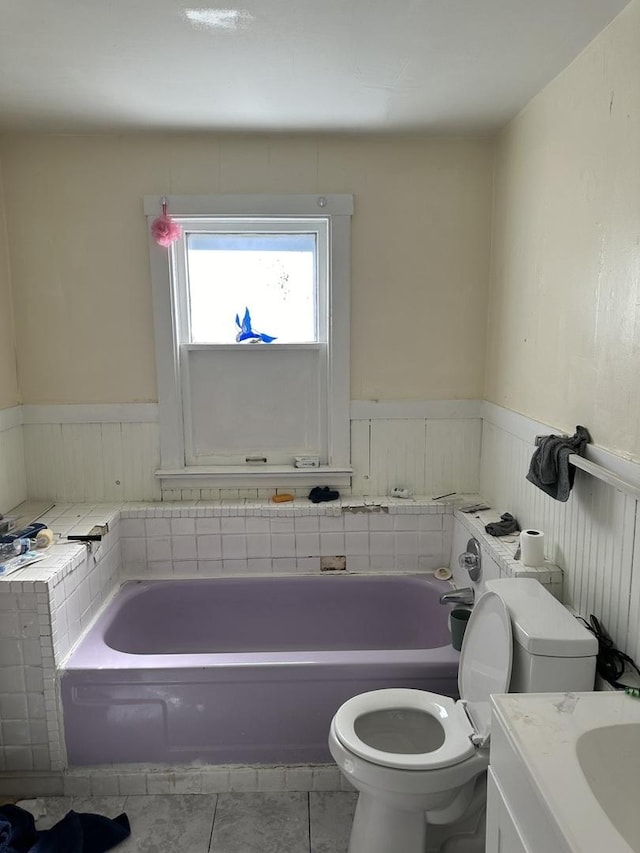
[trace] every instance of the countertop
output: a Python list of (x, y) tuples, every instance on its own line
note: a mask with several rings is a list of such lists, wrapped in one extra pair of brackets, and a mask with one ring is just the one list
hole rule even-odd
[[(605, 851), (609, 853), (630, 853), (640, 849), (640, 836), (631, 847), (618, 831), (598, 802), (581, 769), (576, 750), (576, 743), (581, 735), (595, 728), (640, 723), (640, 701), (615, 690), (589, 693), (543, 694), (508, 694), (492, 696), (493, 710), (506, 732), (512, 746), (523, 761), (534, 785), (570, 849), (578, 853), (589, 851)], [(620, 789), (621, 797), (628, 793), (636, 799), (640, 810), (640, 778), (632, 792)]]

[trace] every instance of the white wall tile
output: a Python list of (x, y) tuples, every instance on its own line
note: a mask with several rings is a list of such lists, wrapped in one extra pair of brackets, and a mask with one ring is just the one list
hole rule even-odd
[(320, 555), (320, 533), (296, 533), (295, 540), (296, 554), (298, 558), (315, 557)]
[(376, 556), (393, 557), (394, 551), (394, 534), (391, 532), (372, 532), (369, 537), (371, 554)]
[(224, 535), (221, 537), (222, 543), (222, 556), (224, 560), (246, 559), (247, 555), (247, 546), (246, 537), (241, 535)]
[(343, 555), (345, 552), (345, 548), (344, 533), (336, 533), (328, 532), (320, 534), (320, 552), (321, 556), (330, 556)]
[(268, 558), (249, 558), (247, 561), (247, 568), (250, 573), (255, 574), (259, 574), (270, 573), (272, 570), (272, 561), (270, 557)]
[(369, 534), (366, 532), (347, 532), (345, 535), (345, 554), (348, 556), (361, 556), (368, 555), (370, 547), (369, 542)]
[(146, 518), (144, 522), (146, 534), (147, 537), (160, 536), (169, 536), (171, 533), (171, 518)]
[(222, 573), (225, 575), (239, 575), (248, 572), (248, 563), (246, 559), (233, 559), (228, 558), (222, 560)]
[(369, 520), (369, 527), (371, 532), (375, 533), (391, 531), (394, 529), (394, 516), (388, 515), (390, 514), (379, 512), (381, 513), (371, 513)]
[(291, 558), (296, 556), (296, 552), (295, 535), (286, 533), (288, 534), (272, 534), (271, 539), (271, 553), (273, 558)]
[(246, 521), (244, 517), (232, 516), (220, 519), (221, 532), (224, 534), (237, 534), (244, 535), (246, 532)]
[[(175, 561), (193, 560), (197, 559), (197, 548), (195, 535), (189, 536), (182, 536), (178, 535), (171, 538), (171, 546), (172, 556)], [(228, 556), (243, 556), (231, 554)], [(189, 521), (193, 521), (193, 519), (183, 519)]]
[(202, 560), (220, 560), (222, 557), (222, 543), (220, 535), (199, 535), (197, 538), (197, 550), (198, 558)]
[(294, 518), (294, 528), (296, 535), (303, 533), (317, 533), (319, 530), (319, 517), (316, 515), (296, 515)]
[(246, 533), (249, 535), (270, 533), (270, 522), (268, 518), (260, 517), (246, 517)]
[(146, 551), (146, 539), (126, 539), (122, 541), (122, 557), (124, 565), (136, 564), (144, 564), (147, 558)]
[(169, 537), (152, 537), (147, 539), (146, 548), (146, 556), (148, 561), (151, 562), (167, 560), (171, 560), (172, 555), (171, 540)]
[(170, 525), (172, 537), (181, 537), (179, 536), (191, 537), (195, 537), (195, 518), (172, 517), (170, 520)]
[(281, 535), (290, 534), (290, 535), (294, 533), (294, 525), (293, 516), (289, 517), (272, 517), (270, 520), (270, 530), (272, 534)]
[(247, 558), (267, 558), (271, 556), (271, 536), (267, 533), (257, 533), (255, 534), (249, 534), (246, 536)]
[(271, 559), (273, 572), (282, 573), (295, 573), (298, 567), (296, 559), (292, 557), (275, 557)]
[(221, 519), (216, 517), (200, 517), (195, 520), (196, 532), (198, 536), (206, 534), (206, 535), (219, 534), (221, 527)]

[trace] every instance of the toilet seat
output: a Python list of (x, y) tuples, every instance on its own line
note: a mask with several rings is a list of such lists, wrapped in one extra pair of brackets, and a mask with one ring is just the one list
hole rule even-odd
[[(474, 730), (467, 717), (463, 704), (441, 695), (413, 689), (385, 689), (358, 695), (344, 703), (334, 717), (334, 730), (337, 738), (347, 750), (371, 763), (393, 768), (411, 770), (425, 770), (436, 769), (460, 763), (474, 754), (475, 748), (471, 740)], [(419, 752), (391, 751), (377, 747), (363, 740), (358, 732), (366, 715), (380, 713), (382, 727), (387, 724), (392, 735), (400, 733), (405, 726), (404, 716), (406, 711), (427, 715), (424, 728), (431, 732), (434, 748)], [(398, 724), (397, 731), (394, 726), (396, 718)]]

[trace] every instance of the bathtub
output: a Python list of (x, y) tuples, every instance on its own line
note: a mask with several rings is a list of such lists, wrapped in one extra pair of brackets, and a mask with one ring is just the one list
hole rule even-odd
[(331, 719), (342, 702), (361, 692), (388, 687), (411, 687), (457, 696), (458, 653), (451, 648), (447, 624), (449, 608), (438, 605), (439, 594), (449, 587), (428, 576), (318, 576), (126, 582), (73, 651), (60, 678), (67, 752), (69, 765), (133, 762), (186, 763), (190, 762), (294, 764), (331, 761), (326, 742)]

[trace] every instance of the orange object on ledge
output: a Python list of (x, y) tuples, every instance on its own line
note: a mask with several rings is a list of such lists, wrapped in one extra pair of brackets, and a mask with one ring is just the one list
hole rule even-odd
[(293, 501), (295, 496), (293, 494), (285, 493), (277, 494), (273, 496), (271, 500), (276, 503), (283, 502)]

